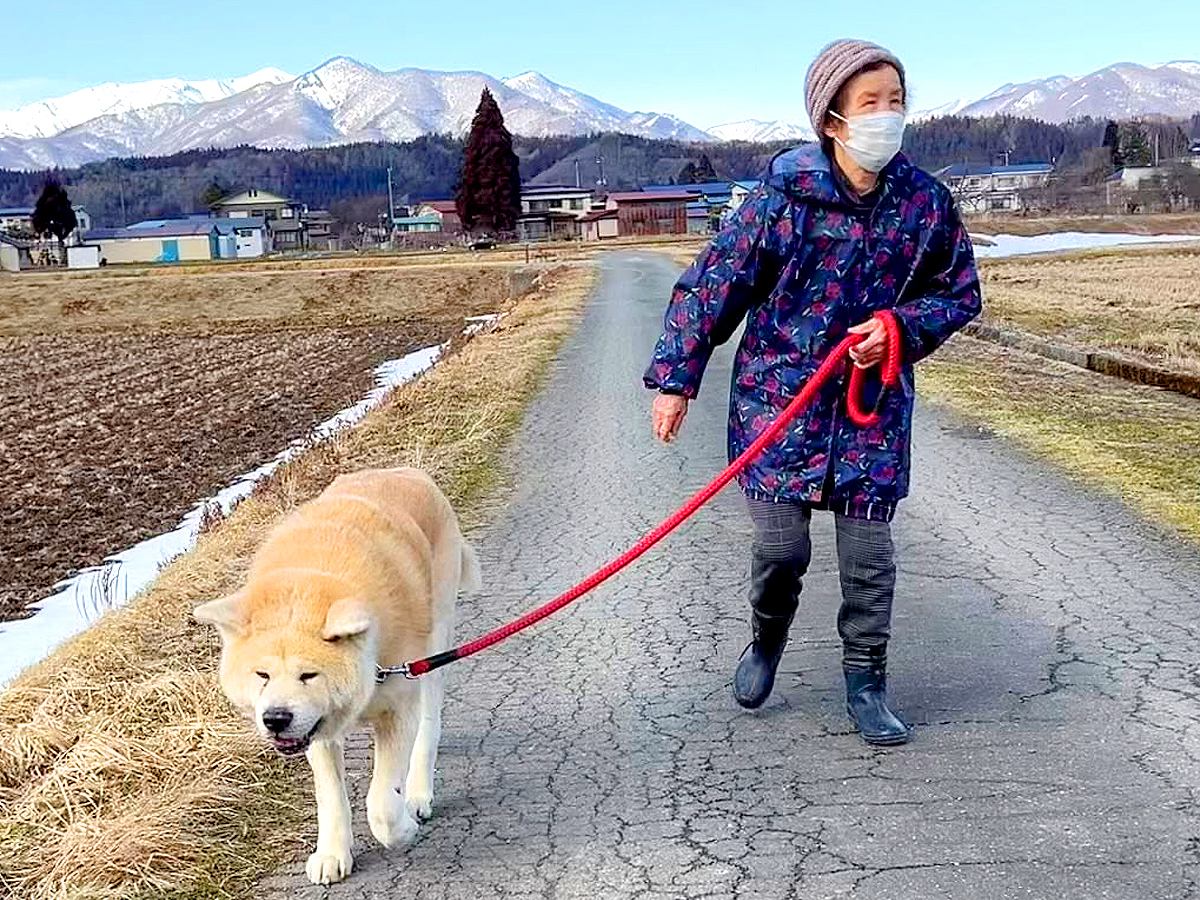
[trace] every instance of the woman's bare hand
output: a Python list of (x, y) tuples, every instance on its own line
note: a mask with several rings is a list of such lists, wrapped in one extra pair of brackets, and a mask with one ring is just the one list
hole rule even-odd
[(658, 394), (654, 399), (652, 407), (652, 423), (654, 435), (657, 439), (665, 443), (673, 441), (682, 425), (688, 410), (689, 400), (683, 396), (663, 394)]
[(862, 341), (850, 349), (849, 353), (856, 366), (863, 368), (869, 368), (879, 363), (882, 359), (886, 342), (886, 333), (884, 323), (879, 319), (873, 317), (867, 321), (848, 329), (849, 333), (867, 335)]

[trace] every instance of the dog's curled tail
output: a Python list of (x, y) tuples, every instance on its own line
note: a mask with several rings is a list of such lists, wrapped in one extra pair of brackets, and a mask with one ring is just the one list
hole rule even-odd
[(482, 578), (480, 566), (477, 555), (471, 544), (464, 540), (462, 544), (462, 551), (460, 586), (461, 591), (465, 593), (474, 593), (482, 588)]

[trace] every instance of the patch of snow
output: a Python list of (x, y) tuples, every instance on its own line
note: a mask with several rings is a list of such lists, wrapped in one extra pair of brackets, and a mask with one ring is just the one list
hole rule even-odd
[(464, 329), (463, 334), (467, 336), (474, 336), (480, 333), (492, 330), (503, 316), (503, 314), (488, 314), (484, 315), (476, 316), (466, 318), (467, 325)]
[(225, 514), (251, 493), (257, 483), (305, 449), (358, 422), (393, 389), (419, 376), (435, 364), (445, 350), (445, 344), (428, 347), (383, 363), (375, 369), (375, 385), (363, 399), (316, 426), (306, 439), (295, 441), (268, 462), (238, 478), (215, 495), (196, 504), (175, 529), (149, 539), (107, 558), (102, 564), (88, 568), (54, 586), (52, 595), (28, 607), (36, 612), (29, 618), (0, 624), (0, 687), (6, 684), (25, 669), (41, 660), (63, 642), (87, 629), (104, 609), (122, 605), (153, 582), (162, 566), (194, 546), (205, 511), (215, 504)]
[(754, 119), (748, 119), (740, 121), (719, 124), (706, 129), (709, 134), (723, 141), (749, 141), (753, 142), (788, 141), (806, 141), (815, 140), (815, 136), (810, 127), (802, 124), (780, 120), (767, 121)]
[(979, 258), (998, 258), (1032, 254), (1142, 244), (1187, 242), (1200, 240), (1200, 235), (1150, 235), (1106, 233), (1062, 232), (1032, 236), (1022, 236), (1003, 234), (991, 235), (979, 234), (992, 245), (975, 244), (975, 255)]

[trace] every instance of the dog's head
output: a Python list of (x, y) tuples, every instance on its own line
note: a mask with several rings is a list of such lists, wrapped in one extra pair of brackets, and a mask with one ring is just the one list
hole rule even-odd
[(376, 629), (368, 605), (355, 598), (324, 599), (306, 591), (303, 596), (272, 597), (245, 591), (200, 605), (193, 612), (197, 620), (217, 627), (222, 641), (220, 684), (230, 702), (250, 718), (259, 734), (284, 755), (303, 753), (314, 739), (339, 737), (363, 710), (374, 688)]

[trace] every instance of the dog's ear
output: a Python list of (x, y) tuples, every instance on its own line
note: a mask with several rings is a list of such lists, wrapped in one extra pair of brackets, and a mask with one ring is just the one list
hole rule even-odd
[(367, 605), (357, 598), (343, 598), (333, 603), (327, 614), (321, 636), (328, 641), (335, 641), (365, 633), (372, 626), (372, 619)]
[(223, 634), (237, 635), (243, 632), (247, 624), (247, 620), (243, 593), (240, 592), (202, 604), (193, 610), (193, 616), (198, 622), (215, 626)]

